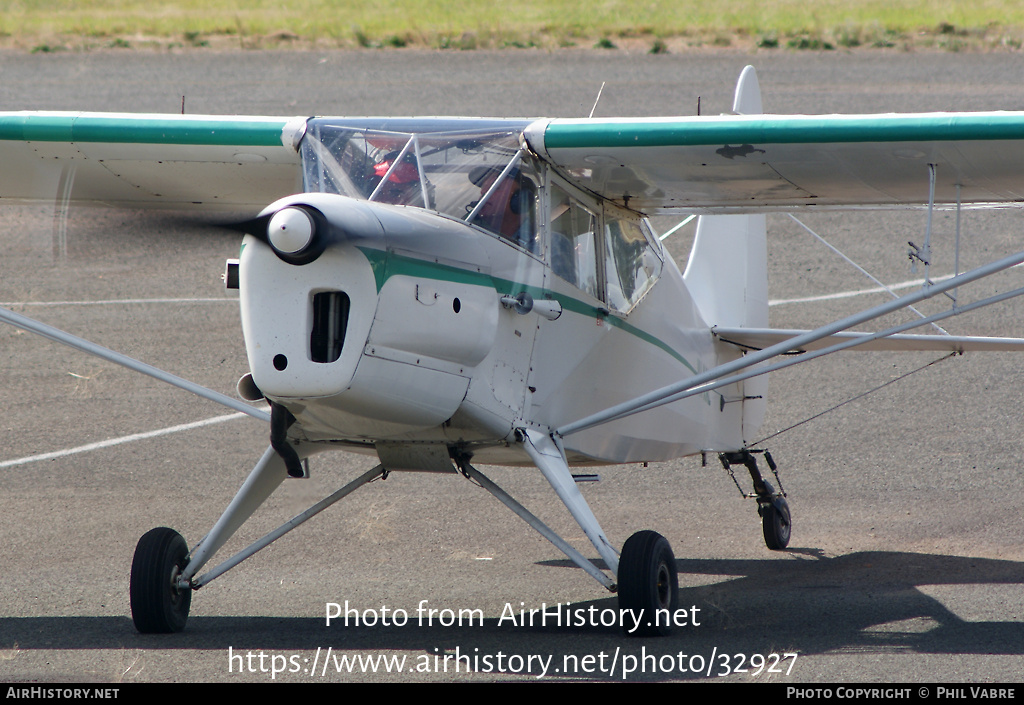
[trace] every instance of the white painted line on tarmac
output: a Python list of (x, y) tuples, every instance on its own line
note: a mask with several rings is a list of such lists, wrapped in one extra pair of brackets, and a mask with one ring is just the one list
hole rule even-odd
[(134, 304), (156, 304), (179, 303), (219, 303), (223, 302), (238, 303), (239, 298), (172, 298), (138, 299), (101, 300), (87, 301), (39, 301), (17, 302), (0, 302), (0, 306), (7, 307), (25, 306), (44, 307), (70, 306), (107, 305)]
[[(860, 290), (841, 292), (816, 296), (800, 298), (769, 300), (769, 306), (774, 306), (795, 303), (802, 303), (849, 298), (874, 293), (883, 293), (889, 290), (894, 291), (924, 285), (925, 279), (916, 279), (895, 284), (884, 287), (876, 287)], [(940, 282), (952, 278), (953, 274), (932, 278), (932, 282)]]
[(148, 432), (134, 434), (80, 446), (73, 448), (14, 459), (0, 462), (0, 469), (19, 466), (34, 462), (61, 458), (81, 453), (115, 446), (141, 440), (163, 436), (246, 417), (244, 413), (235, 413)]

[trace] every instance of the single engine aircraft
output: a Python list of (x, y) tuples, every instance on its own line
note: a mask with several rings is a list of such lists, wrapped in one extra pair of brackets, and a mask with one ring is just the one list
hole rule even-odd
[[(731, 115), (640, 119), (294, 118), (25, 112), (0, 113), (0, 204), (41, 200), (138, 208), (248, 211), (239, 258), (227, 263), (226, 285), (238, 289), (249, 370), (238, 383), (240, 402), (3, 309), (4, 321), (169, 382), (269, 422), (270, 444), (212, 529), (192, 548), (173, 528), (154, 528), (139, 540), (131, 570), (130, 600), (134, 623), (141, 633), (179, 631), (186, 625), (192, 593), (354, 490), (392, 472), (461, 473), (488, 490), (642, 618), (637, 634), (665, 634), (678, 600), (677, 564), (667, 539), (652, 531), (639, 531), (616, 550), (577, 487), (574, 467), (652, 462), (696, 454), (716, 454), (725, 467), (744, 465), (749, 474), (768, 549), (786, 549), (793, 520), (770, 453), (751, 446), (766, 413), (768, 372), (842, 349), (1020, 350), (1024, 339), (907, 334), (905, 330), (1021, 293), (1021, 289), (873, 333), (852, 328), (1023, 262), (1024, 251), (957, 275), (812, 331), (770, 329), (768, 323), (766, 213), (828, 208), (956, 206), (1024, 201), (1024, 114), (1006, 112), (838, 116), (764, 115), (756, 73), (748, 66), (739, 78)], [(357, 452), (377, 459), (366, 472), (249, 547), (202, 572), (237, 529), (284, 482), (309, 477), (311, 456), (333, 450)], [(583, 530), (605, 566), (602, 570), (478, 470), (479, 463), (537, 468)], [(693, 250), (683, 273), (665, 252), (647, 217), (668, 214), (699, 215)], [(928, 239), (911, 253), (928, 268)], [(759, 470), (759, 454), (775, 474), (772, 483)]]

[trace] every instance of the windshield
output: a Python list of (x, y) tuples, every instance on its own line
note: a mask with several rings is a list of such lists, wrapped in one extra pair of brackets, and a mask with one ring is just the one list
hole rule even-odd
[(481, 191), (481, 174), (511, 175), (515, 170), (507, 168), (518, 159), (520, 129), (506, 125), (437, 132), (394, 131), (363, 126), (349, 126), (311, 119), (302, 146), (304, 189), (308, 192), (325, 192), (381, 202), (421, 207), (464, 220), (472, 213), (476, 222), (487, 194)]

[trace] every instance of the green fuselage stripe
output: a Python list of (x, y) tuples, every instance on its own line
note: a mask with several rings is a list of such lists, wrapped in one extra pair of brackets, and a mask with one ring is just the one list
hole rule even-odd
[(468, 270), (454, 266), (406, 256), (367, 247), (358, 247), (369, 261), (374, 274), (378, 293), (391, 276), (407, 276), (493, 288), (514, 295), (524, 291), (536, 300), (547, 299), (558, 301), (563, 310), (596, 319), (601, 319), (607, 324), (613, 326), (663, 350), (696, 375), (697, 370), (683, 355), (663, 341), (611, 313), (605, 314), (602, 309), (578, 299), (549, 290), (491, 276), (482, 272)]
[(209, 145), (282, 147), (282, 131), (288, 122), (282, 120), (218, 120), (160, 117), (105, 117), (72, 115), (0, 114), (0, 140), (81, 143)]
[(544, 135), (546, 149), (696, 146), (734, 144), (802, 144), (1017, 140), (1024, 139), (1024, 112), (1001, 114), (953, 115), (857, 116), (794, 117), (759, 119), (683, 118), (675, 120), (580, 123), (555, 121), (549, 124)]

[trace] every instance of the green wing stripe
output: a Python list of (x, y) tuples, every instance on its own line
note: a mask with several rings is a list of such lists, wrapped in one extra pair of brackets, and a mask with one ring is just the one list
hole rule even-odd
[(546, 149), (583, 148), (694, 146), (731, 144), (784, 144), (1020, 140), (1024, 138), (1024, 113), (1003, 113), (887, 116), (834, 116), (763, 119), (682, 118), (674, 120), (645, 121), (555, 122), (550, 123), (544, 135)]
[(282, 145), (282, 133), (287, 123), (284, 119), (254, 120), (221, 120), (157, 117), (124, 117), (79, 115), (8, 114), (0, 116), (0, 140), (26, 141), (123, 143), (278, 147)]

